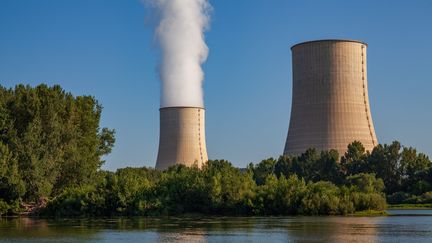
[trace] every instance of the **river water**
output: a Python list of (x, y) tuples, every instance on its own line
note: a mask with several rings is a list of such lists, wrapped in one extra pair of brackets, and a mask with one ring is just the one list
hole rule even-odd
[(0, 219), (0, 242), (432, 242), (432, 210), (388, 210), (394, 216), (380, 217), (360, 217), (338, 216), (308, 217), (213, 217), (130, 218), (98, 219), (53, 220), (22, 218), (6, 218)]

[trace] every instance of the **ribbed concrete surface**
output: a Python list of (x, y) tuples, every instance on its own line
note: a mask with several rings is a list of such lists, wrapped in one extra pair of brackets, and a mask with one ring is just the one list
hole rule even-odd
[(189, 166), (196, 164), (200, 167), (208, 160), (205, 138), (205, 111), (203, 108), (191, 107), (166, 107), (160, 109), (160, 139), (158, 155), (156, 165), (156, 169), (164, 170), (170, 166), (177, 164), (183, 164)]
[(368, 94), (366, 62), (366, 44), (357, 41), (335, 40), (325, 40), (301, 43), (292, 47), (293, 77), (293, 85), (292, 108), (288, 134), (284, 154), (297, 155), (312, 147), (322, 150), (337, 149), (341, 155), (347, 150), (347, 145), (355, 140), (362, 142), (366, 149), (370, 151), (377, 145), (377, 141), (371, 115)]

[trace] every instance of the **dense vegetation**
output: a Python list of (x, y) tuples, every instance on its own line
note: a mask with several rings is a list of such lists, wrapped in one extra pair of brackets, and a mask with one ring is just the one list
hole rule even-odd
[(92, 183), (102, 163), (101, 157), (110, 152), (114, 143), (114, 131), (106, 128), (100, 128), (99, 125), (102, 108), (94, 98), (89, 96), (81, 96), (75, 97), (58, 86), (49, 87), (45, 85), (40, 85), (34, 88), (18, 84), (14, 89), (7, 89), (0, 86), (0, 214), (8, 210), (18, 212), (21, 202), (33, 202), (58, 195), (68, 188)]
[(274, 174), (266, 175), (262, 184), (257, 185), (252, 170), (242, 172), (226, 161), (220, 161), (210, 161), (201, 169), (194, 167), (175, 166), (164, 172), (146, 168), (131, 168), (119, 169), (116, 173), (108, 172), (101, 173), (96, 184), (70, 188), (50, 202), (44, 213), (51, 216), (112, 215), (170, 215), (192, 213), (226, 215), (290, 215), (294, 214), (313, 215), (345, 214), (367, 209), (382, 210), (387, 205), (381, 191), (384, 186), (381, 180), (370, 174), (359, 174), (347, 178), (347, 183), (342, 186), (337, 186), (330, 182), (323, 181), (315, 182), (307, 182), (295, 175), (278, 177)]
[(313, 148), (298, 156), (282, 156), (278, 159), (266, 159), (255, 165), (251, 163), (245, 171), (235, 168), (227, 161), (210, 161), (201, 169), (176, 166), (162, 172), (147, 168), (130, 168), (120, 169), (116, 172), (101, 172), (97, 183), (90, 186), (72, 188), (53, 200), (46, 209), (48, 215), (166, 215), (190, 213), (245, 215), (314, 215), (347, 214), (365, 210), (383, 210), (386, 206), (385, 192), (390, 200), (401, 194), (412, 197), (425, 198), (431, 194), (432, 175), (431, 162), (424, 154), (418, 153), (413, 148), (402, 148), (398, 142), (394, 142), (390, 145), (379, 145), (369, 154), (360, 143), (354, 142), (348, 146), (348, 150), (341, 158), (335, 150), (319, 152)]
[(372, 152), (366, 152), (361, 143), (356, 141), (349, 145), (346, 153), (340, 158), (335, 150), (319, 152), (314, 149), (310, 149), (298, 157), (291, 157), (283, 156), (276, 160), (271, 158), (263, 161), (256, 166), (250, 165), (249, 167), (254, 170), (255, 179), (258, 183), (262, 182), (264, 177), (268, 174), (274, 173), (278, 176), (282, 175), (286, 177), (294, 174), (305, 179), (307, 181), (329, 181), (337, 185), (341, 185), (346, 184), (346, 180), (351, 176), (363, 173), (370, 174), (375, 174), (377, 178), (382, 179), (385, 186), (384, 191), (387, 196), (387, 201), (394, 204), (399, 203), (432, 203), (432, 162), (424, 153), (417, 153), (416, 149), (409, 147), (402, 147), (400, 143), (396, 141), (389, 145), (379, 145), (374, 148)]
[(393, 203), (432, 203), (432, 164), (428, 157), (412, 148), (403, 147), (397, 142), (387, 145), (379, 145), (369, 154), (359, 142), (354, 142), (348, 146), (348, 150), (341, 158), (335, 150), (319, 152), (311, 148), (299, 156), (282, 156), (277, 159), (269, 158), (255, 165), (251, 164), (245, 169), (234, 168), (229, 162), (222, 160), (209, 161), (203, 168), (175, 166), (163, 172), (148, 168), (124, 168), (113, 172), (101, 170), (102, 156), (110, 153), (114, 143), (114, 131), (99, 126), (102, 108), (94, 98), (89, 96), (74, 96), (64, 91), (58, 86), (49, 87), (42, 85), (34, 87), (20, 85), (11, 90), (0, 87), (0, 215), (7, 213), (18, 213), (29, 209), (24, 205), (38, 205), (36, 212), (50, 216), (166, 215), (192, 213), (228, 215), (313, 215), (346, 214), (364, 210), (383, 210), (386, 206), (386, 201)]

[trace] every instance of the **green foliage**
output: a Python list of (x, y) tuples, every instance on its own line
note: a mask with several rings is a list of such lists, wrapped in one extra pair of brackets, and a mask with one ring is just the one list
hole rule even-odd
[(374, 174), (369, 174), (362, 173), (347, 177), (347, 181), (348, 181), (350, 185), (354, 186), (360, 191), (366, 193), (373, 193), (377, 192), (379, 193), (383, 191), (384, 189), (384, 183), (381, 179), (377, 179)]
[(344, 176), (341, 170), (341, 167), (339, 163), (339, 156), (337, 150), (323, 151), (319, 153), (314, 149), (308, 149), (307, 151), (299, 156), (289, 157), (291, 156), (281, 156), (275, 164), (274, 169), (274, 173), (278, 176), (283, 176), (288, 177), (291, 175), (297, 175), (303, 178), (307, 181), (312, 181), (316, 182), (321, 181), (330, 181), (338, 185), (342, 184), (344, 180)]
[(315, 163), (314, 171), (317, 172), (312, 179), (314, 181), (330, 181), (336, 184), (341, 184), (343, 181), (343, 176), (341, 172), (339, 161), (339, 156), (337, 150), (331, 150), (329, 151), (322, 151), (319, 158)]
[(6, 215), (8, 213), (9, 209), (9, 205), (4, 201), (0, 198), (0, 218), (2, 215)]
[(9, 149), (7, 145), (4, 145), (0, 140), (0, 199), (4, 200), (9, 203), (16, 200), (20, 199), (24, 195), (25, 191), (25, 187), (24, 183), (21, 179), (18, 169), (18, 164), (16, 158)]
[(49, 206), (42, 211), (43, 214), (53, 216), (63, 216), (65, 215), (74, 217), (81, 216), (93, 216), (104, 215), (105, 202), (104, 195), (94, 187), (88, 185), (86, 186), (67, 188), (57, 197), (49, 203)]
[(120, 169), (114, 174), (107, 177), (107, 187), (106, 203), (109, 211), (115, 214), (141, 214), (145, 215), (145, 210), (154, 206), (152, 200), (154, 193), (154, 187), (159, 175), (159, 171), (146, 168), (123, 168), (125, 169)]
[(399, 169), (402, 176), (401, 181), (402, 190), (411, 192), (414, 194), (418, 195), (426, 192), (432, 190), (431, 181), (430, 182), (429, 172), (431, 169), (431, 162), (426, 155), (421, 153), (417, 154), (416, 150), (410, 147), (411, 148), (404, 148), (401, 154), (400, 167)]
[(409, 193), (403, 192), (397, 192), (387, 196), (387, 199), (388, 203), (393, 204), (427, 204), (432, 203), (432, 191), (430, 191), (424, 193), (420, 195), (414, 195)]
[(265, 181), (268, 175), (270, 175), (274, 173), (276, 162), (273, 158), (268, 158), (270, 159), (263, 160), (259, 163), (256, 165), (250, 164), (249, 167), (253, 172), (253, 177), (256, 182), (258, 185), (262, 185)]
[(357, 211), (372, 210), (382, 210), (386, 208), (386, 202), (383, 192), (384, 188), (384, 184), (382, 179), (376, 178), (374, 174), (369, 174), (361, 173), (351, 176), (347, 177), (348, 184), (352, 192), (351, 195), (351, 200), (354, 206)]
[(285, 215), (298, 214), (298, 208), (301, 203), (302, 198), (305, 196), (307, 190), (307, 186), (304, 180), (299, 178), (295, 175), (291, 176), (287, 179), (283, 176), (278, 178), (274, 175), (268, 175), (266, 179), (265, 184), (256, 188), (257, 192), (254, 201), (254, 208), (253, 212), (256, 214), (263, 214), (267, 215), (276, 214)]
[(292, 163), (293, 165), (292, 157), (288, 156), (280, 156), (275, 165), (274, 172), (278, 177), (283, 176), (287, 177), (292, 174), (293, 174)]
[(242, 173), (239, 169), (233, 167), (232, 164), (224, 160), (216, 160), (214, 161), (208, 161), (206, 165), (202, 169), (202, 173), (204, 174), (205, 184), (205, 191), (208, 195), (209, 201), (209, 206), (208, 211), (218, 214), (234, 213), (235, 214), (244, 214), (250, 212), (253, 196), (254, 198), (254, 190), (256, 185), (251, 172)]
[[(246, 170), (235, 169), (228, 161), (210, 161), (200, 169), (196, 167), (174, 166), (162, 172), (146, 168), (133, 168), (119, 169), (116, 173), (100, 172), (103, 183), (99, 182), (96, 190), (82, 194), (68, 194), (76, 197), (85, 207), (81, 209), (85, 212), (92, 212), (88, 207), (101, 214), (108, 215), (171, 215), (193, 213), (225, 215), (324, 215), (351, 214), (361, 211), (370, 212), (383, 210), (387, 207), (384, 191), (390, 192), (396, 189), (410, 190), (409, 193), (396, 193), (388, 197), (390, 202), (426, 203), (432, 201), (432, 193), (428, 192), (431, 172), (430, 160), (424, 154), (417, 154), (415, 150), (403, 148), (396, 141), (391, 145), (379, 145), (370, 153), (366, 152), (360, 142), (353, 142), (340, 160), (335, 150), (319, 152), (313, 148), (298, 156), (282, 156), (275, 160), (271, 158), (262, 161), (256, 165), (250, 164)], [(66, 213), (70, 209), (60, 210), (49, 203), (48, 210)], [(394, 182), (398, 185), (387, 188), (389, 182)], [(411, 195), (413, 191), (423, 192), (418, 196)], [(66, 200), (61, 197), (52, 202)], [(384, 165), (393, 167), (384, 169)]]
[(172, 215), (192, 213), (224, 215), (315, 215), (346, 214), (361, 210), (382, 210), (385, 206), (385, 199), (381, 192), (380, 180), (376, 180), (373, 175), (362, 175), (352, 178), (353, 184), (349, 186), (337, 186), (330, 182), (307, 182), (294, 174), (288, 178), (269, 173), (261, 185), (257, 185), (250, 170), (243, 172), (224, 160), (217, 161), (210, 161), (200, 169), (196, 167), (174, 166), (163, 172), (145, 168), (131, 168), (119, 169), (116, 173), (100, 171), (93, 185), (69, 188), (50, 202), (43, 212), (44, 215), (59, 216), (120, 215)]
[(395, 141), (390, 145), (379, 145), (374, 148), (369, 158), (368, 157), (368, 162), (372, 171), (368, 171), (371, 173), (375, 172), (377, 176), (383, 180), (386, 186), (386, 191), (391, 193), (397, 191), (401, 189), (402, 177), (403, 176), (399, 168), (400, 164), (401, 153), (400, 155), (401, 146), (399, 142)]
[(371, 193), (357, 192), (352, 194), (352, 201), (356, 210), (360, 211), (367, 210), (382, 210), (386, 209), (386, 201), (385, 197), (381, 194), (377, 193)]
[(161, 203), (166, 206), (164, 209), (167, 214), (181, 213), (194, 212), (194, 211), (201, 212), (206, 205), (206, 195), (204, 189), (205, 183), (200, 171), (197, 167), (186, 167), (182, 165), (172, 167), (165, 173), (163, 173), (160, 181), (157, 187), (157, 194), (161, 196)]
[(371, 172), (371, 170), (369, 167), (368, 158), (369, 154), (367, 154), (363, 145), (358, 141), (354, 141), (354, 142), (348, 145), (347, 150), (344, 155), (341, 159), (341, 164), (342, 172), (346, 175), (355, 175), (355, 174)]
[(255, 165), (251, 163), (246, 170), (240, 170), (227, 161), (221, 160), (210, 161), (201, 168), (194, 167), (174, 166), (163, 172), (148, 168), (123, 168), (115, 172), (101, 171), (102, 157), (111, 152), (115, 142), (114, 130), (99, 127), (102, 107), (92, 96), (75, 96), (66, 92), (59, 86), (40, 85), (35, 87), (19, 85), (12, 89), (0, 88), (0, 215), (19, 212), (21, 202), (35, 202), (42, 198), (49, 198), (48, 206), (42, 210), (42, 214), (53, 216), (170, 215), (189, 213), (244, 215), (318, 215), (349, 214), (363, 210), (381, 210), (386, 208), (386, 200), (384, 192), (388, 194), (387, 200), (392, 203), (432, 203), (432, 163), (428, 157), (412, 148), (403, 147), (396, 141), (389, 145), (378, 145), (369, 153), (360, 142), (356, 141), (349, 145), (347, 151), (340, 159), (336, 150), (320, 151), (312, 148), (297, 156), (281, 156), (276, 160), (272, 158), (266, 159)]
[(302, 199), (299, 211), (300, 211), (300, 214), (313, 215), (332, 215), (339, 214), (339, 206), (340, 200), (339, 196), (340, 192), (338, 187), (333, 184), (329, 182), (321, 181), (322, 182), (312, 183), (308, 184), (308, 189), (304, 198)]
[(71, 94), (66, 92), (59, 86), (52, 86), (40, 85), (34, 88), (29, 86), (18, 85), (13, 89), (7, 89), (0, 86), (0, 162), (2, 166), (0, 173), (0, 196), (7, 201), (22, 199), (26, 201), (36, 201), (41, 197), (55, 196), (62, 192), (65, 188), (87, 184), (91, 183), (102, 163), (101, 156), (110, 152), (115, 140), (113, 130), (99, 127), (100, 117), (102, 108), (92, 96), (81, 96), (75, 97)]
[(159, 179), (160, 172), (152, 169), (142, 168), (125, 168), (119, 170), (115, 173), (104, 171), (100, 171), (94, 179), (93, 184), (67, 188), (59, 195), (49, 202), (47, 206), (42, 212), (43, 215), (52, 216), (68, 216), (72, 217), (81, 216), (103, 216), (126, 215), (148, 215), (149, 210), (157, 213), (158, 207), (154, 205), (153, 199), (155, 199), (154, 195), (155, 183)]
[[(294, 174), (303, 178), (307, 181), (330, 181), (337, 185), (342, 185), (347, 183), (348, 177), (365, 173), (374, 174), (384, 182), (386, 194), (391, 194), (401, 191), (410, 194), (419, 195), (432, 190), (432, 162), (425, 154), (419, 153), (413, 148), (409, 147), (402, 147), (400, 143), (396, 141), (389, 145), (385, 144), (376, 146), (371, 153), (365, 149), (360, 142), (356, 141), (349, 144), (346, 153), (339, 159), (337, 152), (333, 150), (318, 152), (314, 149), (309, 149), (299, 156), (281, 156), (277, 161), (274, 167), (274, 173), (278, 176), (283, 176), (287, 177)], [(260, 169), (260, 163), (254, 167)]]
[(293, 158), (292, 167), (292, 173), (297, 175), (303, 178), (307, 181), (310, 181), (317, 177), (318, 171), (316, 170), (317, 166), (317, 162), (320, 156), (317, 150), (313, 148), (309, 149), (299, 156)]

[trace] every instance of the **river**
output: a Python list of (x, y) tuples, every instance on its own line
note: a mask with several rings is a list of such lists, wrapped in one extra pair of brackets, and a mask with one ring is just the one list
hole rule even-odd
[(318, 217), (192, 217), (148, 218), (82, 219), (54, 220), (24, 218), (0, 218), (0, 242), (418, 242), (432, 242), (432, 210), (388, 210), (394, 216), (378, 217), (324, 216)]

